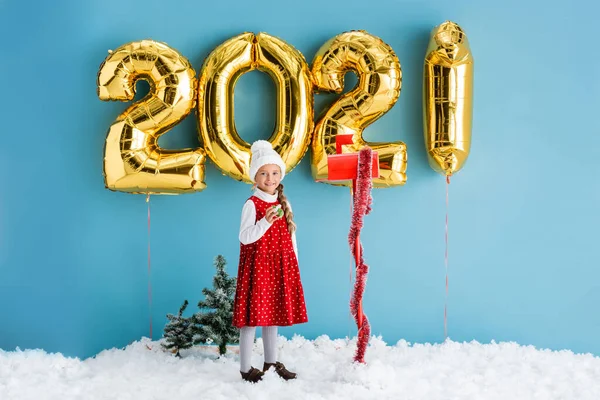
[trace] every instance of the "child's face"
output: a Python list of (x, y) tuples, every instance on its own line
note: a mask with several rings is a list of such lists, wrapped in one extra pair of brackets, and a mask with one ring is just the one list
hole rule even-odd
[(281, 178), (281, 172), (279, 166), (272, 164), (268, 164), (261, 167), (257, 172), (255, 178), (255, 182), (258, 188), (263, 191), (270, 194), (274, 194), (280, 182)]

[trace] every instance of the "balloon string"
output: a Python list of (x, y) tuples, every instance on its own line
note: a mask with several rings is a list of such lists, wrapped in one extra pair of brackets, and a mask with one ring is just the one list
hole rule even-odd
[[(352, 291), (353, 273), (353, 263), (354, 265), (353, 259), (351, 254), (349, 261), (349, 277), (350, 291), (350, 295), (349, 300), (351, 301), (353, 295)], [(348, 315), (348, 336), (350, 339), (351, 332), (351, 328), (353, 325), (353, 318), (354, 320), (351, 309)], [(353, 189), (350, 185), (350, 218), (352, 218), (353, 212), (353, 203), (354, 205), (353, 196)]]
[(152, 315), (152, 297), (151, 274), (151, 217), (150, 198), (150, 194), (147, 194), (146, 202), (147, 204), (147, 223), (148, 235), (147, 233), (148, 241), (148, 290), (149, 312), (149, 333), (150, 339), (151, 341), (153, 336)]
[(448, 232), (449, 198), (449, 192), (450, 176), (446, 176), (446, 194), (445, 203), (446, 207), (445, 224), (445, 254), (444, 259), (446, 276), (445, 277), (445, 294), (444, 317), (444, 331), (445, 339), (448, 339), (447, 318), (448, 294)]

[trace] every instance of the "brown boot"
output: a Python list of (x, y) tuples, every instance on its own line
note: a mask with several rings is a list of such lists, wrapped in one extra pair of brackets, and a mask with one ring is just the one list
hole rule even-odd
[(240, 371), (242, 378), (246, 381), (250, 382), (255, 383), (261, 380), (264, 374), (263, 372), (256, 368), (252, 367), (251, 367), (249, 371), (245, 373)]
[(270, 367), (275, 367), (275, 372), (282, 378), (287, 381), (287, 380), (296, 379), (297, 374), (292, 372), (288, 371), (285, 367), (281, 362), (271, 363), (267, 363), (265, 362), (263, 367), (263, 371), (267, 371)]

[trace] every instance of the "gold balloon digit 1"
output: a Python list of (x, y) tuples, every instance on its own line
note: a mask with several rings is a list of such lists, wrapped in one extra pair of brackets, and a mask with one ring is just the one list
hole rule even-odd
[(146, 79), (150, 84), (150, 92), (145, 98), (127, 108), (110, 126), (105, 144), (104, 163), (105, 186), (111, 190), (134, 193), (161, 194), (173, 194), (199, 191), (205, 188), (204, 177), (205, 154), (203, 149), (165, 150), (158, 146), (158, 138), (185, 118), (193, 108), (195, 99), (195, 71), (187, 59), (165, 44), (149, 40), (144, 40), (123, 45), (108, 56), (101, 65), (98, 75), (97, 86), (98, 96), (102, 100), (132, 101), (135, 94), (135, 84), (138, 79)]
[(423, 109), (425, 142), (429, 163), (434, 170), (448, 176), (454, 174), (464, 166), (470, 151), (472, 118), (473, 86), (473, 59), (466, 35), (458, 25), (447, 21), (432, 30), (431, 36), (424, 63)]
[(406, 147), (403, 142), (375, 143), (365, 142), (361, 135), (364, 129), (392, 108), (399, 96), (401, 88), (401, 67), (398, 59), (391, 47), (378, 38), (364, 31), (352, 31), (339, 34), (324, 44), (317, 53), (313, 61), (312, 70), (313, 80), (317, 91), (342, 93), (344, 86), (344, 74), (352, 69), (358, 76), (358, 85), (336, 101), (316, 125), (313, 139), (311, 164), (313, 176), (316, 181), (330, 183), (336, 185), (351, 185), (351, 182), (344, 183), (328, 181), (328, 155), (336, 154), (336, 136), (340, 134), (353, 135), (353, 145), (344, 145), (344, 152), (357, 152), (366, 145), (378, 153), (380, 176), (373, 179), (373, 187), (386, 187), (402, 185), (406, 182), (406, 166), (407, 162)]
[(249, 171), (251, 153), (249, 144), (240, 137), (235, 127), (233, 108), (235, 83), (242, 74), (257, 68), (268, 73), (277, 85), (277, 116), (275, 130), (270, 139), (274, 149), (280, 154), (286, 165), (287, 172), (291, 171), (300, 161), (309, 147), (313, 125), (313, 94), (309, 68), (301, 53), (282, 40), (264, 33), (243, 33), (226, 41), (213, 50), (205, 61), (200, 74), (198, 108), (197, 118), (202, 142), (207, 154), (223, 173), (237, 180), (251, 182)]

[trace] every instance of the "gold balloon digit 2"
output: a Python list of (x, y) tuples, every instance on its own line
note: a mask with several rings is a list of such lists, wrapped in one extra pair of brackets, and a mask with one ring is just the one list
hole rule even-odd
[(328, 181), (328, 165), (327, 156), (336, 154), (336, 138), (337, 134), (352, 135), (353, 144), (344, 146), (344, 152), (357, 152), (366, 145), (378, 153), (380, 176), (373, 179), (373, 187), (386, 187), (402, 185), (406, 182), (406, 171), (407, 157), (405, 144), (400, 141), (385, 143), (367, 143), (362, 136), (363, 130), (392, 108), (399, 96), (401, 88), (401, 65), (392, 48), (377, 37), (363, 31), (352, 31), (339, 34), (325, 43), (318, 51), (313, 61), (312, 74), (316, 91), (341, 93), (344, 88), (344, 76), (347, 71), (354, 70), (358, 76), (358, 84), (348, 93), (340, 97), (328, 110), (316, 125), (312, 143), (311, 167), (313, 176), (316, 181), (340, 185), (352, 185), (351, 181), (343, 183)]
[(97, 79), (98, 96), (102, 100), (130, 101), (134, 99), (136, 81), (143, 78), (150, 83), (150, 91), (146, 97), (127, 108), (110, 126), (105, 144), (104, 163), (105, 187), (115, 191), (150, 194), (172, 194), (199, 191), (205, 188), (204, 175), (205, 153), (203, 149), (165, 150), (158, 146), (158, 138), (184, 119), (193, 108), (196, 97), (195, 89), (196, 85), (195, 71), (187, 59), (166, 44), (148, 40), (142, 40), (121, 46), (109, 55), (101, 65)]

